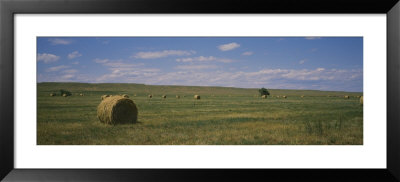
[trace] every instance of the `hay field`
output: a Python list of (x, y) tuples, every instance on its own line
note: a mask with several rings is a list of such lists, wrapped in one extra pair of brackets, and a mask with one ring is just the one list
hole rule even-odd
[[(363, 145), (363, 107), (360, 103), (360, 99), (355, 97), (363, 93), (335, 92), (328, 92), (305, 90), (270, 90), (271, 96), (263, 100), (258, 94), (258, 89), (247, 89), (216, 87), (168, 86), (153, 86), (137, 84), (97, 84), (75, 83), (37, 83), (37, 145), (44, 145), (309, 145), (330, 145), (334, 144), (347, 145)], [(97, 117), (97, 107), (101, 100), (101, 96), (107, 94), (113, 95), (126, 94), (135, 102), (139, 112), (137, 124), (109, 125), (101, 123)], [(72, 91), (72, 96), (64, 97), (60, 96), (57, 91), (61, 89)], [(201, 96), (200, 100), (193, 99), (196, 94)], [(286, 95), (286, 99), (275, 97)], [(344, 99), (345, 94), (351, 97), (348, 99)], [(54, 91), (58, 96), (50, 96)], [(162, 99), (161, 95), (166, 95), (166, 99)], [(78, 96), (81, 92), (85, 96)], [(154, 97), (149, 99), (150, 93)], [(178, 100), (175, 95), (181, 96)]]

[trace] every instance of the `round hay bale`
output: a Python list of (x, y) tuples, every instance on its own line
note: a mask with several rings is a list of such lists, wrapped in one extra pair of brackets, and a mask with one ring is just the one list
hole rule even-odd
[(134, 94), (135, 98), (137, 95), (138, 94)]
[(166, 99), (166, 95), (163, 95), (162, 98), (165, 99)]
[(301, 98), (304, 98), (304, 95), (302, 95)]
[(267, 98), (267, 95), (262, 95), (262, 98), (265, 99)]
[(65, 97), (69, 96), (66, 94), (61, 95), (64, 97)]
[(200, 96), (198, 95), (194, 95), (194, 99), (195, 99), (199, 100), (200, 98)]
[(57, 95), (55, 93), (51, 93), (50, 96), (52, 97)]
[(107, 97), (98, 105), (97, 110), (97, 116), (101, 123), (112, 124), (114, 125), (117, 124), (136, 123), (137, 121), (138, 112), (137, 108), (135, 104), (131, 99), (120, 96), (114, 96), (110, 97)]
[(363, 105), (363, 96), (360, 96), (360, 104)]
[(110, 95), (103, 95), (102, 97), (101, 95), (101, 100), (103, 100), (108, 97), (110, 97)]
[(149, 98), (152, 98), (152, 95), (148, 95)]
[(179, 95), (175, 95), (177, 96), (175, 97), (179, 99), (181, 97)]
[(81, 96), (84, 96), (84, 94), (82, 93), (78, 94)]
[(127, 94), (123, 94), (122, 97), (126, 98), (130, 98), (129, 97)]
[(286, 99), (288, 97), (286, 96), (281, 96)]
[(346, 99), (349, 99), (351, 97), (347, 95), (343, 97)]

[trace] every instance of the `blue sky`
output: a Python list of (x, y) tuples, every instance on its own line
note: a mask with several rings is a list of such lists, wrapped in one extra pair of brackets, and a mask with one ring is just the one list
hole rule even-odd
[(363, 37), (358, 37), (37, 37), (37, 82), (75, 82), (98, 83), (140, 83), (152, 85), (182, 85), (205, 86), (220, 86), (250, 88), (291, 89), (304, 89), (342, 91), (363, 91)]

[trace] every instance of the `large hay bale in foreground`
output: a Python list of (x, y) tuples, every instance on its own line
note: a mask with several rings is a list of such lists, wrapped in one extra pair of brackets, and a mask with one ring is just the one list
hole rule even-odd
[(110, 97), (110, 95), (103, 95), (102, 97), (101, 95), (101, 100), (103, 100), (108, 97)]
[(349, 99), (350, 97), (346, 95), (347, 96), (344, 96), (345, 99)]
[(195, 99), (199, 100), (200, 98), (200, 96), (198, 95), (194, 95), (194, 99)]
[(360, 99), (360, 104), (363, 105), (363, 96), (361, 96)]
[(262, 95), (262, 98), (265, 99), (267, 98), (267, 95)]
[(137, 121), (138, 112), (137, 108), (135, 104), (131, 99), (120, 96), (111, 96), (113, 97), (108, 97), (106, 98), (98, 105), (97, 110), (97, 116), (102, 123), (111, 124), (117, 124), (136, 123)]

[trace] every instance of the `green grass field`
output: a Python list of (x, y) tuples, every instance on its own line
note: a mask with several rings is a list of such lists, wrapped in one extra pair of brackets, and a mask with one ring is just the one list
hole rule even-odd
[[(44, 145), (338, 145), (363, 145), (363, 107), (356, 96), (363, 93), (330, 92), (306, 90), (269, 90), (272, 96), (263, 100), (258, 94), (258, 89), (249, 89), (218, 87), (168, 86), (153, 86), (138, 84), (97, 84), (75, 83), (37, 83), (37, 145)], [(139, 112), (137, 124), (107, 125), (100, 122), (97, 117), (97, 106), (100, 102), (103, 94), (128, 94), (138, 107)], [(67, 97), (59, 97), (59, 89), (71, 91), (74, 95)], [(192, 99), (195, 94), (201, 95), (200, 101)], [(48, 95), (55, 91), (58, 95), (53, 97)], [(273, 97), (287, 95), (287, 99)], [(153, 99), (148, 99), (147, 94), (153, 94)], [(344, 99), (343, 95), (349, 95), (351, 99)], [(166, 99), (161, 98), (163, 94), (167, 95)], [(174, 97), (180, 95), (180, 100)], [(79, 96), (80, 92), (86, 96)]]

